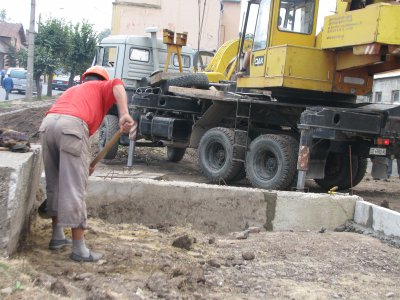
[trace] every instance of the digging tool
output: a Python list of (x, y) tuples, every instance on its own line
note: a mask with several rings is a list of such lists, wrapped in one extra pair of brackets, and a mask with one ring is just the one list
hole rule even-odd
[(113, 136), (109, 142), (107, 142), (103, 149), (102, 149), (92, 161), (90, 164), (90, 169), (93, 169), (96, 165), (104, 156), (116, 142), (120, 139), (121, 135), (121, 130), (118, 130)]
[(138, 123), (140, 117), (139, 113), (135, 112), (133, 114), (133, 119), (135, 122), (135, 124), (131, 129), (129, 133), (129, 138), (130, 142), (129, 145), (128, 154), (127, 167), (132, 167), (133, 165), (133, 160), (135, 151)]

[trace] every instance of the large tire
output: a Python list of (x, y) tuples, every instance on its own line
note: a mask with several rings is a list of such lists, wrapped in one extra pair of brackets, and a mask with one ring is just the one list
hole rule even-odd
[(359, 184), (363, 179), (366, 173), (368, 164), (368, 159), (366, 158), (361, 158), (357, 157), (358, 163), (358, 167), (356, 172), (354, 173), (353, 178), (353, 187)]
[(198, 149), (198, 157), (199, 165), (203, 173), (210, 181), (215, 183), (230, 182), (239, 172), (243, 164), (242, 162), (233, 160), (235, 154), (233, 145), (234, 141), (234, 134), (233, 130), (227, 128), (217, 127), (209, 130), (204, 134), (200, 141)]
[(293, 137), (286, 135), (280, 135), (266, 134), (258, 137), (250, 144), (249, 151), (247, 152), (245, 165), (247, 176), (253, 187), (265, 189), (273, 189), (280, 190), (288, 188), (292, 183), (296, 173), (298, 150), (298, 141)]
[[(330, 153), (327, 158), (325, 168), (325, 177), (322, 179), (315, 179), (314, 181), (322, 188), (328, 190), (336, 186), (337, 186), (339, 190), (347, 189), (351, 187), (349, 165), (350, 167), (350, 160), (348, 155), (341, 153)], [(365, 175), (367, 167), (367, 159), (356, 156), (352, 156), (352, 162), (353, 186), (359, 184)]]
[[(101, 151), (107, 143), (111, 140), (114, 135), (119, 129), (119, 120), (117, 116), (113, 115), (106, 115), (104, 118), (102, 123), (100, 127), (99, 136), (99, 151)], [(114, 159), (116, 156), (118, 149), (119, 144), (117, 141), (104, 156), (104, 159)]]
[(186, 148), (179, 148), (171, 147), (167, 146), (167, 157), (169, 161), (173, 162), (177, 162), (181, 161), (184, 156), (185, 152), (186, 152)]
[(187, 87), (191, 87), (201, 89), (207, 89), (209, 88), (209, 84), (208, 77), (204, 74), (192, 74), (190, 75), (186, 75), (170, 79), (166, 81), (164, 89), (166, 90), (170, 86)]

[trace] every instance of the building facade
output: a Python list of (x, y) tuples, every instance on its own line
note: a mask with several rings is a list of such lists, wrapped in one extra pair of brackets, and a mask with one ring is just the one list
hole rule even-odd
[(377, 75), (376, 74), (374, 78), (373, 91), (371, 97), (372, 102), (377, 103), (396, 104), (400, 104), (400, 70), (396, 70), (398, 71), (389, 72)]
[(240, 17), (240, 0), (116, 0), (113, 4), (112, 24), (111, 31), (113, 35), (125, 34), (132, 35), (145, 35), (147, 27), (157, 27), (159, 30), (159, 37), (162, 38), (162, 29), (168, 29), (177, 32), (188, 32), (188, 45), (195, 49), (215, 50), (226, 41), (233, 39), (238, 37)]
[(26, 49), (27, 45), (27, 41), (24, 29), (22, 24), (16, 23), (0, 22), (0, 69), (6, 69), (9, 67), (13, 67), (17, 66), (17, 61), (15, 59), (10, 57), (16, 55), (12, 51), (19, 51), (22, 47)]

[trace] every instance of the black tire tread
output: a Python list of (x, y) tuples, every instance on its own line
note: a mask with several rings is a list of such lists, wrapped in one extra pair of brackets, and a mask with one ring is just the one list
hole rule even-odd
[[(207, 131), (203, 136), (200, 141), (198, 149), (198, 153), (199, 165), (203, 173), (212, 183), (231, 182), (234, 177), (238, 174), (241, 168), (242, 164), (240, 161), (233, 161), (232, 158), (236, 156), (235, 150), (233, 147), (234, 139), (234, 132), (232, 129), (221, 127), (216, 127)], [(204, 165), (202, 161), (202, 157), (201, 152), (206, 139), (208, 139), (212, 135), (216, 133), (214, 132), (218, 132), (224, 134), (228, 139), (233, 149), (231, 160), (230, 158), (229, 166), (223, 174), (214, 174), (209, 171)]]
[[(248, 154), (246, 158), (246, 171), (247, 177), (254, 187), (259, 188), (277, 190), (283, 190), (288, 188), (292, 183), (296, 174), (297, 168), (298, 146), (298, 141), (294, 137), (287, 135), (266, 134), (258, 137), (252, 143), (249, 150)], [(251, 164), (247, 162), (248, 158), (256, 144), (262, 141), (264, 142), (265, 140), (272, 141), (278, 145), (282, 153), (284, 162), (283, 161), (282, 167), (283, 167), (279, 177), (271, 180), (267, 182), (260, 182), (256, 177), (252, 170)]]
[(199, 74), (194, 74), (186, 75), (170, 79), (166, 81), (166, 87), (172, 86), (185, 87), (191, 87), (201, 89), (207, 89), (209, 88), (209, 84), (208, 77), (204, 74)]
[[(103, 122), (101, 126), (106, 126), (106, 140), (105, 142), (107, 143), (119, 129), (119, 120), (117, 116), (113, 115), (106, 115), (103, 120)], [(114, 159), (116, 156), (118, 149), (119, 143), (115, 143), (104, 156), (103, 159)], [(101, 141), (99, 141), (99, 150), (100, 152), (103, 148)]]
[(186, 151), (186, 148), (179, 148), (167, 146), (167, 157), (168, 161), (174, 162), (178, 162), (182, 160)]
[[(350, 177), (350, 172), (348, 171), (349, 165), (349, 156), (343, 156), (344, 160), (342, 162), (342, 168), (345, 168), (345, 170), (340, 170), (340, 174), (334, 177), (313, 180), (322, 188), (328, 190), (336, 186), (337, 186), (339, 190), (343, 190), (351, 188)], [(357, 156), (353, 156), (352, 159), (353, 178), (352, 183), (353, 187), (357, 185), (361, 182), (365, 175), (367, 168), (368, 160), (365, 158), (361, 158)], [(341, 155), (340, 153), (335, 155)]]

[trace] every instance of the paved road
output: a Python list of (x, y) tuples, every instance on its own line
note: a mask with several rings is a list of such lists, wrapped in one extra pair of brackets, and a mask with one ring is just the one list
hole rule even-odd
[[(9, 95), (9, 100), (23, 99), (25, 98), (25, 94), (19, 94), (15, 92), (14, 92)], [(5, 101), (5, 90), (2, 88), (0, 88), (0, 102), (3, 101)], [(42, 93), (43, 96), (46, 96), (47, 92), (47, 84), (43, 84)], [(57, 90), (53, 90), (52, 94), (55, 95), (62, 93), (62, 91)], [(35, 95), (34, 96), (35, 98)]]

